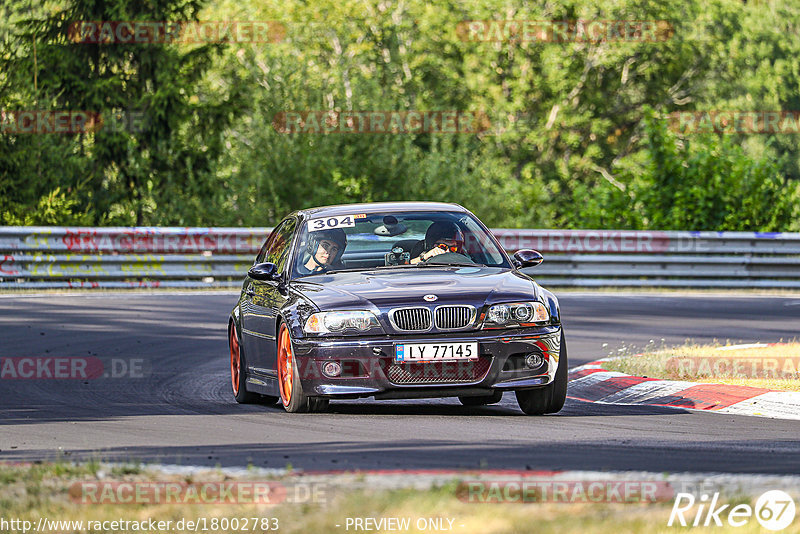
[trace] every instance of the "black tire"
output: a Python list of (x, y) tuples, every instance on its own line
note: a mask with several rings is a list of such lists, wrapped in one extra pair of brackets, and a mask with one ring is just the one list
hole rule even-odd
[(560, 341), (560, 345), (559, 366), (557, 370), (556, 375), (552, 384), (552, 394), (547, 413), (557, 413), (562, 409), (566, 401), (568, 384), (568, 375), (569, 369), (567, 347), (563, 331), (562, 331)]
[(316, 413), (324, 412), (328, 410), (329, 404), (329, 399), (323, 398), (311, 398), (309, 405), (309, 412)]
[(515, 391), (515, 393), (519, 407), (527, 415), (540, 415), (548, 413), (551, 395), (550, 385), (541, 388)]
[[(244, 352), (241, 346), (239, 335), (234, 323), (232, 321), (229, 325), (229, 347), (231, 355), (231, 378), (232, 390), (235, 400), (240, 404), (252, 404), (260, 401), (261, 396), (246, 389), (247, 366)], [(237, 367), (237, 358), (238, 360), (238, 370)]]
[(481, 396), (469, 396), (465, 397), (459, 396), (458, 398), (462, 405), (467, 406), (479, 406), (493, 404), (499, 402), (502, 398), (502, 390), (495, 390), (493, 394)]
[(540, 388), (514, 391), (516, 396), (519, 406), (526, 415), (540, 415), (548, 413), (556, 413), (561, 410), (566, 400), (568, 377), (568, 362), (567, 349), (564, 334), (562, 328), (558, 366), (554, 380), (547, 386)]

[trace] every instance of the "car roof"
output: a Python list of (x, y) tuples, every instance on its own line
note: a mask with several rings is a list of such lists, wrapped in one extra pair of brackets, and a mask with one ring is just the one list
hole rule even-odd
[(466, 208), (454, 203), (428, 202), (411, 202), (387, 202), (365, 203), (335, 205), (309, 208), (296, 211), (297, 213), (305, 217), (316, 216), (335, 216), (353, 214), (366, 214), (398, 211), (402, 212), (417, 211), (456, 212), (469, 212)]

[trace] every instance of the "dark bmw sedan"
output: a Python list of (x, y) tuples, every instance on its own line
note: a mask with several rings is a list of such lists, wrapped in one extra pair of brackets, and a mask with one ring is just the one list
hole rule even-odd
[(567, 387), (567, 354), (557, 298), (519, 269), (540, 264), (542, 256), (534, 250), (519, 250), (510, 258), (483, 224), (469, 210), (451, 203), (399, 202), (329, 206), (298, 211), (287, 216), (270, 234), (244, 280), (241, 296), (229, 319), (229, 339), (233, 394), (238, 402), (281, 403), (288, 412), (323, 411), (331, 399), (406, 399), (456, 396), (464, 405), (475, 406), (499, 402), (504, 391), (514, 391), (521, 410), (530, 415), (558, 412), (565, 402)]

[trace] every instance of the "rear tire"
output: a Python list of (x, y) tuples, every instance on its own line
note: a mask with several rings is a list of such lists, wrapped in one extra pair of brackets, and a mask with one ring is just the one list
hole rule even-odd
[(562, 328), (558, 366), (554, 380), (548, 385), (541, 388), (515, 391), (518, 403), (523, 412), (528, 415), (540, 415), (548, 413), (556, 413), (561, 410), (566, 400), (568, 377), (568, 362), (567, 349), (564, 334)]
[(229, 325), (229, 340), (232, 389), (236, 402), (242, 404), (249, 404), (258, 402), (262, 396), (246, 390), (246, 372), (247, 366), (244, 354), (242, 350), (235, 324), (232, 321)]
[(495, 390), (494, 394), (481, 396), (464, 396), (466, 397), (459, 396), (458, 398), (462, 405), (467, 406), (480, 406), (498, 403), (502, 398), (502, 391), (498, 390)]

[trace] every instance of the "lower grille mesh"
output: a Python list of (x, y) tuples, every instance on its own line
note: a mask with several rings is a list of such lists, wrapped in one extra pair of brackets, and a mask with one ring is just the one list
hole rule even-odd
[(436, 384), (476, 382), (484, 378), (488, 372), (491, 364), (491, 357), (481, 357), (476, 360), (432, 362), (422, 363), (393, 363), (388, 367), (387, 374), (389, 381), (395, 384)]

